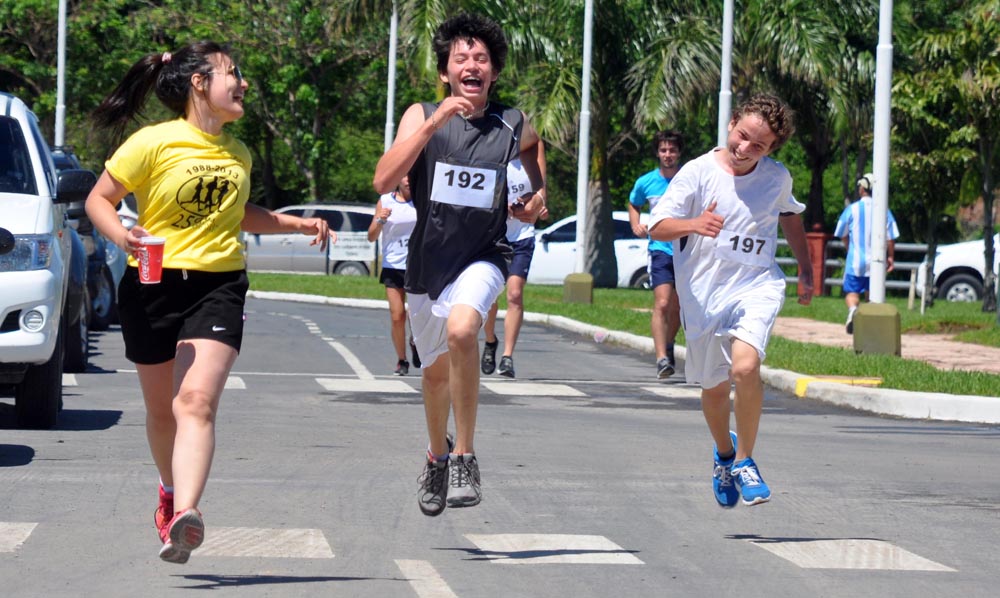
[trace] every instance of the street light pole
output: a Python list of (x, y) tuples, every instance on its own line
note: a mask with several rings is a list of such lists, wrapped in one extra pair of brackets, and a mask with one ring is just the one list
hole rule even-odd
[(593, 0), (586, 0), (585, 4), (584, 23), (582, 82), (582, 91), (579, 136), (578, 159), (576, 245), (576, 261), (574, 272), (582, 274), (585, 270), (585, 259), (587, 231), (587, 200), (589, 192), (589, 173), (590, 95), (592, 42)]
[(728, 136), (728, 124), (731, 119), (731, 105), (732, 99), (731, 82), (733, 35), (733, 0), (725, 0), (724, 4), (722, 50), (721, 55), (721, 73), (718, 118), (718, 126), (717, 147), (724, 147)]
[(394, 103), (396, 71), (397, 37), (398, 39), (398, 2), (394, 0), (390, 26), (390, 38), (388, 58), (388, 69), (387, 100), (384, 145), (384, 150), (387, 151), (392, 144), (394, 136)]
[(892, 42), (892, 20), (893, 0), (880, 0), (879, 35), (876, 56), (875, 104), (874, 113), (873, 171), (875, 176), (873, 192), (873, 211), (872, 216), (870, 281), (869, 300), (874, 303), (885, 303), (886, 261), (886, 237), (888, 205), (889, 149), (893, 47)]
[(60, 146), (64, 144), (65, 116), (65, 74), (66, 22), (67, 5), (66, 0), (59, 0), (58, 7), (58, 30), (57, 53), (57, 90), (54, 144)]

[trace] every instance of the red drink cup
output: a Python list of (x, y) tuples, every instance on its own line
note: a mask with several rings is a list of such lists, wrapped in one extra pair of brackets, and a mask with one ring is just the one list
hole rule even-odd
[(146, 284), (156, 284), (161, 283), (163, 254), (164, 250), (165, 238), (152, 236), (140, 237), (142, 247), (138, 250), (137, 255), (139, 266), (139, 274), (140, 282)]

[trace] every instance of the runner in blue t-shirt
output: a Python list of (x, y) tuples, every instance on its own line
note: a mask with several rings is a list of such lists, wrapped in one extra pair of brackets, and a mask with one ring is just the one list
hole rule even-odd
[[(675, 372), (674, 341), (680, 326), (680, 308), (675, 289), (672, 242), (652, 240), (648, 244), (650, 287), (654, 292), (654, 304), (651, 321), (651, 330), (657, 362), (657, 379), (669, 378)], [(659, 163), (658, 168), (646, 173), (637, 180), (631, 192), (628, 205), (631, 228), (636, 236), (642, 238), (648, 236), (647, 225), (640, 222), (640, 210), (647, 205), (651, 211), (669, 185), (670, 180), (680, 169), (680, 156), (683, 149), (683, 138), (679, 132), (670, 130), (656, 133), (652, 145)]]

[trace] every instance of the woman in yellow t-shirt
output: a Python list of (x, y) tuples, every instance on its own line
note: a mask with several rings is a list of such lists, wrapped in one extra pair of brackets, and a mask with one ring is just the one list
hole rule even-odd
[[(184, 563), (204, 539), (204, 524), (197, 506), (206, 485), (215, 446), (214, 422), (224, 384), (241, 348), (247, 276), (238, 232), (284, 233), (297, 231), (311, 236), (321, 252), (335, 236), (323, 219), (276, 214), (249, 203), (251, 156), (245, 145), (223, 130), (223, 125), (241, 118), (247, 85), (227, 46), (205, 41), (188, 44), (175, 52), (153, 53), (140, 59), (93, 113), (97, 126), (112, 129), (119, 140), (127, 123), (138, 116), (152, 90), (176, 119), (145, 127), (130, 136), (111, 157), (86, 203), (87, 213), (99, 231), (130, 254), (129, 267), (119, 286), (119, 310), (127, 358), (135, 363), (147, 410), (147, 439), (160, 476), (159, 503), (153, 518), (163, 545), (158, 555), (167, 562)], [(143, 284), (136, 260), (144, 236), (165, 238), (161, 283)], [(138, 224), (129, 231), (120, 222), (115, 207), (131, 191), (138, 203)]]

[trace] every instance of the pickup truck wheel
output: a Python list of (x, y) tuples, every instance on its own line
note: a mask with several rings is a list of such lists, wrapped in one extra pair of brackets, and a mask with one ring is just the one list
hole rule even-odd
[(86, 371), (88, 364), (88, 355), (89, 351), (88, 338), (87, 306), (89, 302), (88, 293), (85, 289), (84, 296), (77, 319), (75, 323), (68, 323), (69, 314), (64, 313), (64, 317), (67, 318), (67, 332), (65, 340), (66, 345), (65, 352), (66, 352), (64, 366), (66, 372), (77, 373)]
[(954, 275), (947, 278), (944, 282), (939, 285), (938, 298), (944, 299), (948, 301), (963, 302), (974, 302), (981, 301), (983, 296), (983, 284), (979, 279), (972, 275), (963, 273)]
[(62, 399), (63, 350), (64, 340), (61, 325), (52, 356), (49, 361), (39, 365), (29, 366), (27, 372), (15, 391), (15, 408), (17, 424), (19, 428), (48, 429), (55, 426)]

